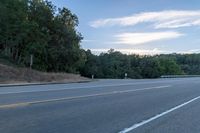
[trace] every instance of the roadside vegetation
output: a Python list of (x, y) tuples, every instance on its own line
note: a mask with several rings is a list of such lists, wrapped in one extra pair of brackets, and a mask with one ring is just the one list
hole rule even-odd
[(162, 75), (200, 75), (200, 54), (172, 54), (158, 55), (150, 56), (130, 55), (126, 55), (112, 49), (107, 53), (103, 53), (98, 56), (97, 55), (93, 55), (90, 50), (86, 51), (87, 59), (83, 68), (81, 71), (81, 74), (88, 77), (94, 73), (95, 77), (102, 78), (124, 78), (125, 74), (126, 73), (127, 73), (129, 78), (157, 78), (161, 76)]
[(24, 66), (28, 66), (30, 62), (30, 55), (34, 55), (34, 61), (33, 68), (38, 70), (45, 71), (53, 71), (57, 72), (61, 71), (66, 72), (77, 72), (80, 67), (85, 61), (85, 56), (84, 52), (80, 47), (80, 42), (82, 38), (81, 34), (77, 32), (76, 28), (78, 25), (78, 17), (69, 10), (65, 8), (60, 9), (55, 7), (51, 2), (39, 0), (0, 0), (0, 49), (1, 55), (11, 60), (17, 64)]
[(196, 75), (200, 74), (200, 54), (180, 54), (158, 55), (151, 56), (129, 55), (123, 54), (112, 49), (106, 53), (102, 53), (99, 55), (92, 54), (90, 50), (85, 51), (80, 45), (83, 36), (76, 30), (79, 23), (78, 17), (66, 8), (56, 8), (51, 2), (39, 0), (1, 0), (0, 3), (0, 63), (15, 67), (29, 67), (30, 63), (30, 56), (33, 55), (33, 63), (32, 67), (33, 69), (45, 72), (60, 72), (81, 74), (82, 76), (91, 77), (93, 74), (95, 78), (124, 78), (124, 74), (127, 73), (129, 78), (157, 78), (163, 75), (176, 75), (191, 74)]
[(85, 82), (90, 81), (90, 79), (83, 77), (77, 74), (63, 73), (43, 72), (35, 70), (30, 69), (28, 68), (14, 67), (1, 64), (0, 65), (0, 83), (6, 83), (10, 84), (17, 83), (44, 83), (48, 82), (55, 83), (64, 83), (71, 82), (69, 83), (76, 82)]

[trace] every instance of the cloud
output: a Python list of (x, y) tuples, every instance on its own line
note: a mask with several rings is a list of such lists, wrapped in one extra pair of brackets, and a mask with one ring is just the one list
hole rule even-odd
[(168, 31), (164, 32), (155, 32), (139, 33), (123, 33), (113, 36), (115, 37), (117, 41), (113, 43), (122, 44), (126, 44), (135, 45), (147, 43), (161, 40), (172, 39), (180, 37), (184, 35), (184, 34), (178, 32), (172, 31)]
[(88, 39), (83, 39), (82, 42), (96, 42), (96, 40)]
[[(115, 49), (115, 51), (120, 51), (121, 53), (128, 54), (132, 54), (147, 55), (154, 55), (159, 54), (170, 53), (170, 51), (165, 51), (157, 49), (159, 48), (155, 48), (153, 49)], [(98, 55), (103, 52), (104, 53), (108, 52), (109, 49), (90, 49), (92, 52), (93, 53)]]
[[(174, 53), (181, 54), (189, 54), (200, 53), (200, 49), (182, 50), (184, 51), (176, 51), (162, 50), (157, 48), (149, 49), (117, 49), (119, 48), (113, 50), (118, 51), (119, 51), (124, 54), (130, 54), (128, 55), (132, 54), (145, 55), (151, 55), (166, 54), (170, 54)], [(109, 49), (89, 49), (91, 50), (93, 54), (99, 55), (101, 53), (107, 53)]]
[(123, 26), (133, 26), (142, 23), (153, 23), (154, 28), (158, 29), (159, 28), (175, 28), (193, 26), (200, 26), (200, 10), (165, 10), (167, 11), (150, 12), (146, 12), (135, 14), (131, 16), (127, 16), (118, 18), (113, 18), (101, 19), (94, 21), (90, 22), (90, 26), (96, 28), (107, 26), (112, 26), (116, 25)]
[(188, 54), (196, 53), (200, 53), (200, 49), (192, 49), (190, 50), (182, 52)]

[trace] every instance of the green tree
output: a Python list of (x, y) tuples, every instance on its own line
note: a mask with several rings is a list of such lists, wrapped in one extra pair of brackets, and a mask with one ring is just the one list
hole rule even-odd
[(58, 9), (49, 1), (37, 0), (0, 0), (0, 25), (1, 23), (0, 31), (0, 54), (6, 56), (11, 59), (17, 64), (28, 66), (30, 61), (30, 55), (33, 54), (34, 56), (34, 61), (33, 68), (36, 69), (46, 71), (55, 71), (72, 72), (77, 73), (84, 64), (86, 60), (86, 56), (84, 50), (80, 48), (80, 43), (83, 37), (80, 33), (76, 31), (78, 24), (78, 19), (76, 15), (66, 8)]

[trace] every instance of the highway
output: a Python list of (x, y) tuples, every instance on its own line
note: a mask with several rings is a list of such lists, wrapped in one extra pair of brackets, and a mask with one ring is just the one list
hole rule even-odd
[(122, 79), (113, 79), (101, 80), (85, 83), (60, 84), (42, 85), (18, 86), (0, 87), (0, 133), (200, 133), (200, 78), (196, 77), (194, 78), (145, 79), (140, 80)]

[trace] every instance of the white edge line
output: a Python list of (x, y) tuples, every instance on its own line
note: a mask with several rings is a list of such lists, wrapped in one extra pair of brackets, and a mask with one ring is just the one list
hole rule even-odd
[(11, 94), (16, 94), (25, 93), (38, 92), (42, 92), (55, 91), (70, 90), (80, 89), (89, 88), (93, 88), (108, 87), (123, 86), (133, 85), (148, 84), (163, 83), (165, 83), (175, 81), (182, 81), (182, 79), (175, 79), (168, 81), (169, 80), (164, 80), (149, 82), (148, 81), (146, 82), (128, 83), (122, 84), (114, 84), (108, 85), (110, 84), (106, 85), (96, 85), (92, 86), (91, 84), (91, 86), (77, 87), (62, 88), (58, 89), (53, 89), (39, 90), (25, 91), (11, 92), (13, 91), (7, 92), (0, 92), (0, 95)]
[(118, 94), (132, 92), (147, 90), (158, 89), (163, 88), (167, 88), (172, 86), (168, 85), (167, 86), (163, 86), (151, 87), (139, 89), (126, 90), (122, 91), (115, 91), (103, 93), (95, 94), (87, 95), (79, 96), (71, 97), (63, 98), (53, 99), (45, 100), (37, 101), (29, 102), (19, 103), (4, 105), (0, 105), (0, 109), (2, 108), (6, 108), (15, 107), (28, 105), (35, 104), (43, 103), (52, 102), (66, 100), (70, 100), (84, 98), (99, 96), (110, 95), (114, 94)]
[(197, 97), (196, 97), (184, 103), (174, 107), (166, 111), (155, 116), (143, 121), (139, 123), (135, 124), (132, 126), (128, 128), (126, 128), (123, 130), (118, 133), (127, 133), (146, 124), (151, 122), (159, 118), (172, 112), (178, 109), (191, 103), (192, 102), (196, 101), (196, 100), (200, 99), (200, 96), (199, 96)]
[(60, 89), (53, 89), (39, 90), (25, 91), (11, 92), (13, 91), (7, 92), (0, 92), (0, 95), (11, 94), (16, 94), (25, 93), (38, 92), (42, 92), (55, 91), (70, 90), (80, 89), (89, 88), (93, 88), (108, 87), (123, 86), (134, 85), (147, 84), (151, 84), (160, 83), (160, 81), (155, 82), (157, 81), (153, 82), (149, 82), (139, 83), (133, 83), (119, 84), (104, 85), (89, 86), (79, 87), (62, 88)]

